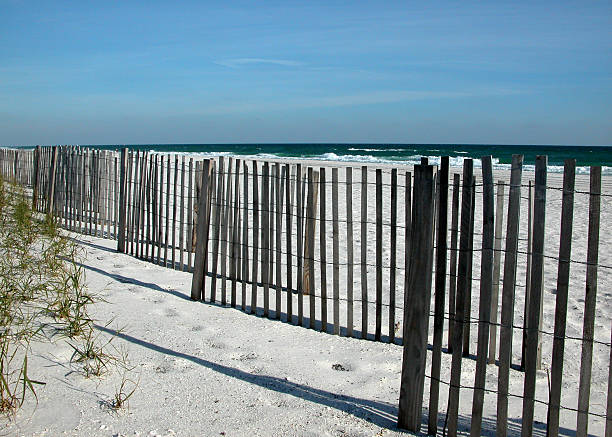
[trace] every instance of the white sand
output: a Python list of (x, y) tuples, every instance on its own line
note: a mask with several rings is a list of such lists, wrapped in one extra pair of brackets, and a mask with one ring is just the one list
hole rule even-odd
[[(116, 241), (76, 235), (87, 252), (84, 265), (90, 290), (101, 294), (107, 303), (98, 303), (92, 311), (100, 327), (112, 319), (111, 328), (122, 328), (122, 333), (113, 343), (126, 349), (135, 368), (127, 377), (141, 381), (127, 408), (116, 413), (106, 407), (122, 377), (116, 372), (101, 379), (85, 379), (69, 361), (72, 351), (66, 344), (34, 345), (30, 376), (48, 383), (38, 391), (38, 405), (31, 399), (17, 415), (17, 421), (1, 425), (0, 434), (48, 436), (63, 435), (183, 435), (395, 435), (402, 346), (327, 335), (286, 323), (254, 317), (238, 310), (189, 301), (191, 274), (174, 271), (115, 252)], [(585, 265), (572, 264), (567, 336), (581, 337), (583, 320)], [(591, 412), (605, 413), (610, 348), (595, 344), (591, 399)], [(600, 268), (595, 339), (610, 342), (612, 270)], [(579, 341), (567, 340), (566, 345), (562, 405), (576, 408), (581, 348)], [(586, 261), (586, 230), (588, 222), (588, 195), (576, 195), (572, 260)], [(546, 255), (557, 256), (561, 191), (548, 190)], [(549, 258), (545, 266), (544, 315), (543, 331), (553, 332), (557, 262)], [(606, 230), (612, 216), (609, 198), (602, 198), (602, 223), (599, 264), (612, 266), (612, 234)], [(359, 184), (361, 169), (353, 169), (354, 193), (355, 262), (359, 262)], [(486, 395), (484, 434), (494, 434), (496, 394)], [(469, 429), (472, 391), (461, 390), (460, 429)], [(403, 189), (398, 190), (398, 266), (403, 266)], [(519, 435), (522, 399), (510, 398), (510, 430), (513, 435)], [(479, 260), (474, 261), (472, 318), (478, 315)], [(515, 325), (523, 325), (524, 286), (516, 289)], [(462, 385), (473, 385), (475, 361), (463, 359)], [(546, 370), (538, 373), (537, 399), (548, 401)], [(575, 427), (575, 413), (562, 410), (561, 425), (566, 436)], [(510, 393), (522, 394), (523, 373), (512, 369)], [(543, 368), (550, 367), (552, 336), (543, 335)], [(374, 240), (375, 226), (369, 226), (368, 263), (375, 263)], [(604, 420), (592, 417), (589, 430), (592, 435), (603, 435)], [(498, 366), (488, 365), (487, 388), (495, 390)], [(368, 268), (369, 301), (375, 299), (375, 267)], [(442, 354), (442, 381), (450, 380), (450, 355)], [(520, 362), (521, 336), (515, 332), (513, 344), (513, 363)], [(398, 270), (397, 303), (403, 302), (403, 270)], [(374, 220), (374, 186), (369, 184), (369, 220)], [(519, 256), (518, 284), (525, 284), (524, 257)], [(546, 406), (536, 404), (536, 421), (546, 422)], [(440, 409), (445, 412), (448, 388), (441, 385)], [(346, 268), (340, 267), (341, 296), (345, 296)], [(355, 297), (360, 296), (360, 270), (355, 268)], [(355, 303), (355, 330), (360, 331), (360, 303)], [(374, 305), (369, 305), (369, 333), (374, 331)], [(579, 175), (577, 187), (588, 191), (588, 178)], [(327, 266), (328, 296), (331, 296), (332, 268)], [(549, 185), (561, 186), (560, 176), (550, 174)], [(331, 223), (328, 223), (328, 258), (331, 262)], [(472, 350), (475, 354), (477, 325), (472, 325)], [(345, 302), (341, 302), (341, 323), (346, 327)], [(385, 186), (385, 212), (389, 206), (389, 186)], [(383, 335), (387, 335), (387, 311), (384, 307)], [(545, 434), (545, 425), (536, 423), (537, 435)], [(327, 211), (331, 219), (331, 188), (328, 192)], [(343, 236), (341, 240), (341, 263), (346, 261)], [(426, 379), (424, 406), (428, 405), (429, 383)], [(346, 193), (341, 183), (339, 195), (343, 206)], [(482, 195), (478, 193), (476, 212), (480, 212)], [(339, 235), (346, 236), (346, 226), (341, 222)], [(387, 244), (383, 264), (390, 263)], [(603, 179), (608, 194), (612, 180)], [(374, 172), (368, 173), (369, 182), (375, 182)], [(476, 235), (474, 247), (480, 248), (480, 238)], [(388, 284), (388, 269), (384, 270), (384, 283)], [(348, 371), (333, 370), (336, 363)], [(273, 291), (269, 307), (275, 308)], [(264, 305), (261, 289), (258, 304)], [(340, 180), (344, 181), (344, 170), (340, 168)], [(526, 242), (521, 240), (520, 249), (525, 250)], [(294, 315), (297, 311), (297, 301), (294, 296)], [(303, 307), (308, 316), (308, 299)], [(317, 231), (316, 260), (319, 255)], [(328, 320), (332, 321), (330, 300)], [(507, 179), (507, 174), (495, 174), (499, 177)], [(444, 347), (447, 339), (445, 322)], [(526, 212), (526, 200), (521, 209)], [(401, 320), (401, 310), (395, 320)]]

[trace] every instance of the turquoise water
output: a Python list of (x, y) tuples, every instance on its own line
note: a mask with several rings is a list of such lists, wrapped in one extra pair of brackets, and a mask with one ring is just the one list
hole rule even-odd
[[(568, 158), (576, 159), (579, 173), (586, 173), (590, 165), (603, 165), (603, 173), (612, 174), (612, 147), (607, 146), (499, 145), (433, 144), (331, 144), (171, 144), (125, 145), (129, 148), (161, 152), (173, 152), (203, 155), (238, 155), (261, 159), (272, 158), (302, 158), (361, 163), (383, 163), (412, 164), (419, 163), (422, 156), (427, 156), (433, 164), (439, 162), (439, 156), (451, 156), (451, 166), (461, 166), (464, 158), (474, 158), (478, 160), (481, 156), (492, 155), (496, 168), (509, 168), (513, 154), (523, 154), (527, 168), (534, 163), (537, 155), (548, 155), (549, 171), (562, 171), (564, 160)], [(89, 147), (115, 149), (122, 146), (112, 145), (95, 145)]]

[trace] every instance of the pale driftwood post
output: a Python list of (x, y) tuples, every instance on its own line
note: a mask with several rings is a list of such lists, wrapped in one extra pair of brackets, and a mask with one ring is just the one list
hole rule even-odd
[(320, 240), (320, 273), (321, 295), (321, 329), (323, 332), (327, 332), (327, 272), (326, 268), (327, 260), (326, 220), (326, 180), (325, 167), (320, 167), (320, 193), (321, 197), (320, 206), (320, 226), (319, 230)]
[(120, 252), (125, 253), (125, 236), (126, 214), (126, 204), (127, 200), (126, 196), (127, 186), (127, 180), (126, 176), (128, 153), (127, 147), (121, 150), (120, 185), (120, 193), (119, 200), (120, 204), (119, 209), (119, 222), (118, 245), (117, 251)]
[(525, 360), (527, 340), (528, 322), (531, 282), (532, 256), (532, 245), (533, 223), (533, 191), (532, 180), (529, 181), (528, 198), (528, 216), (527, 239), (527, 255), (526, 264), (525, 287), (525, 302), (524, 309), (522, 345), (521, 356), (521, 369), (524, 370), (525, 366)]
[(251, 314), (256, 314), (257, 306), (257, 287), (259, 250), (259, 190), (257, 161), (253, 161), (253, 246), (252, 279)]
[(495, 225), (493, 273), (493, 286), (491, 302), (491, 319), (489, 347), (489, 353), (488, 364), (495, 364), (497, 345), (497, 331), (499, 303), (499, 292), (501, 265), (501, 250), (503, 226), (504, 200), (504, 195), (505, 185), (504, 181), (498, 181), (497, 190), (497, 201), (495, 211)]
[(497, 437), (503, 437), (507, 436), (508, 400), (509, 374), (512, 356), (512, 337), (517, 259), (520, 212), (522, 170), (523, 160), (523, 155), (513, 155), (511, 167), (511, 173), (505, 250), (504, 271), (502, 294), (502, 302), (500, 332), (499, 364), (498, 381), (497, 412)]
[(389, 342), (394, 343), (395, 339), (396, 282), (397, 247), (396, 249), (397, 239), (397, 169), (391, 169), (391, 201), (390, 212), (391, 216), (390, 235), (390, 270), (389, 299), (389, 315), (388, 324)]
[(249, 279), (249, 274), (248, 251), (249, 247), (248, 242), (248, 231), (250, 226), (248, 220), (249, 200), (249, 186), (248, 179), (249, 175), (247, 162), (243, 160), (243, 172), (244, 170), (243, 179), (243, 244), (242, 249), (243, 253), (242, 260), (243, 258), (242, 295), (242, 310), (246, 312), (246, 303), (247, 283)]
[(206, 253), (205, 252), (207, 233), (207, 209), (209, 205), (208, 199), (209, 183), (209, 176), (211, 165), (211, 160), (204, 160), (202, 168), (202, 188), (200, 194), (197, 222), (197, 236), (194, 267), (192, 282), (191, 295), (191, 300), (202, 300), (204, 296), (203, 293), (203, 287), (205, 271), (204, 270)]
[(424, 253), (428, 254), (432, 251), (433, 215), (433, 192), (434, 186), (433, 167), (421, 165), (414, 168), (415, 174), (415, 205), (413, 221), (419, 232), (415, 232), (412, 236), (411, 248), (412, 252), (409, 279), (408, 293), (405, 297), (404, 304), (405, 312), (404, 339), (398, 421), (398, 427), (418, 432), (420, 428), (422, 412), (422, 403), (425, 373), (425, 360), (427, 352), (427, 333), (431, 288), (430, 274), (425, 273), (432, 268), (430, 257), (419, 256)]
[(353, 223), (352, 192), (352, 167), (346, 167), (346, 204), (347, 226), (347, 310), (347, 337), (353, 337), (353, 297), (354, 265), (353, 238)]
[(261, 238), (262, 246), (262, 267), (261, 274), (264, 291), (264, 317), (269, 317), (269, 254), (270, 256), (269, 249), (269, 220), (270, 216), (269, 209), (269, 163), (264, 161), (262, 172), (262, 234)]
[(560, 236), (555, 315), (555, 321), (552, 356), (549, 403), (547, 418), (547, 436), (557, 436), (559, 432), (559, 416), (563, 370), (564, 352), (568, 298), (572, 235), (576, 161), (572, 159), (566, 159), (564, 166), (564, 173)]
[(428, 434), (436, 435), (437, 431), (439, 388), (439, 383), (441, 364), (442, 343), (445, 309), (447, 242), (448, 196), (449, 162), (449, 156), (441, 157), (441, 165), (438, 174), (439, 188), (437, 193), (438, 203), (437, 211), (438, 215), (437, 223), (436, 266), (434, 308), (434, 325), (431, 373), (430, 396), (428, 424)]
[(483, 197), (483, 222), (482, 227), (483, 231), (482, 242), (479, 311), (478, 338), (476, 365), (472, 411), (472, 418), (470, 436), (477, 437), (481, 435), (486, 376), (487, 355), (489, 338), (489, 330), (491, 311), (491, 301), (493, 285), (493, 258), (494, 236), (494, 186), (492, 168), (492, 156), (482, 157)]
[(301, 182), (302, 174), (302, 168), (301, 164), (297, 164), (296, 177), (296, 198), (297, 218), (296, 222), (297, 230), (297, 269), (298, 313), (298, 325), (303, 326), (303, 297), (304, 293), (303, 284), (303, 276), (302, 272), (303, 260), (302, 258), (303, 254), (303, 214)]
[(292, 185), (290, 173), (291, 168), (289, 164), (285, 164), (286, 191), (286, 230), (287, 228), (286, 236), (287, 268), (286, 266), (287, 282), (286, 310), (287, 316), (287, 322), (292, 323), (293, 306), (292, 289), (293, 285), (292, 278), (292, 214), (293, 210), (292, 205), (292, 197), (293, 189), (289, 187)]
[(587, 261), (585, 304), (583, 327), (583, 334), (578, 402), (577, 437), (586, 437), (588, 429), (588, 417), (591, 382), (592, 360), (597, 287), (599, 235), (600, 225), (601, 179), (601, 166), (591, 166), (590, 171), (589, 221), (588, 234)]
[(543, 280), (545, 229), (547, 164), (547, 156), (536, 156), (533, 233), (531, 285), (530, 290), (529, 315), (527, 327), (527, 352), (525, 358), (525, 378), (524, 382), (522, 436), (524, 437), (531, 436), (533, 432), (534, 402), (536, 383), (536, 375), (538, 352), (538, 343), (540, 320), (540, 310), (543, 288)]
[(362, 324), (361, 335), (363, 339), (367, 339), (368, 316), (367, 269), (367, 198), (368, 194), (367, 173), (367, 166), (362, 166), (361, 187), (361, 271)]
[(332, 248), (333, 268), (333, 315), (334, 323), (333, 332), (336, 336), (340, 334), (339, 305), (339, 238), (338, 215), (338, 168), (332, 168), (332, 228), (333, 244)]
[(383, 271), (382, 260), (382, 238), (383, 234), (382, 223), (382, 169), (376, 169), (376, 191), (375, 200), (376, 204), (375, 208), (376, 218), (376, 290), (375, 317), (375, 340), (379, 342), (381, 338), (382, 324), (382, 275)]
[(470, 230), (472, 219), (472, 191), (474, 187), (473, 174), (473, 159), (464, 160), (462, 187), (460, 246), (456, 296), (456, 303), (453, 334), (453, 347), (447, 416), (448, 414), (448, 437), (455, 437), (457, 433), (459, 400), (460, 390), (464, 321), (470, 316), (466, 311), (466, 292), (468, 288), (468, 265), (471, 254), (469, 250)]
[[(276, 197), (276, 313), (275, 315), (277, 320), (281, 320), (282, 304), (282, 223), (283, 197), (285, 184), (284, 173), (281, 174), (281, 167), (279, 163), (275, 163), (275, 167), (276, 189), (275, 193)], [(283, 167), (282, 172), (286, 169)]]
[(460, 175), (455, 172), (453, 180), (453, 196), (452, 201), (451, 234), (450, 263), (449, 286), (449, 317), (448, 340), (448, 352), (452, 353), (453, 336), (456, 300), (457, 266), (457, 258), (458, 232), (460, 179)]

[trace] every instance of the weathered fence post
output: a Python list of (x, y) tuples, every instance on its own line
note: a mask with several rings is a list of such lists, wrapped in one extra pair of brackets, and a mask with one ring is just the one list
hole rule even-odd
[(578, 402), (577, 437), (587, 437), (591, 379), (595, 314), (596, 305), (599, 239), (600, 223), (601, 183), (601, 166), (592, 166), (590, 170), (590, 189), (587, 262), (585, 303), (582, 348)]
[(540, 320), (540, 310), (543, 286), (543, 280), (545, 228), (546, 194), (547, 166), (547, 156), (536, 156), (534, 203), (532, 252), (532, 266), (529, 302), (529, 317), (527, 327), (527, 347), (525, 359), (525, 378), (524, 382), (522, 436), (529, 437), (533, 434), (534, 402), (536, 383), (536, 373), (538, 353), (538, 343)]
[(501, 262), (501, 249), (503, 226), (504, 196), (505, 183), (499, 180), (497, 191), (497, 201), (495, 211), (494, 261), (493, 276), (493, 288), (491, 306), (491, 320), (489, 346), (489, 355), (488, 364), (495, 364), (497, 345), (497, 330), (499, 303), (499, 293)]
[(425, 374), (425, 360), (427, 352), (427, 333), (431, 288), (431, 258), (419, 255), (431, 253), (433, 241), (433, 191), (434, 187), (433, 166), (423, 165), (414, 167), (415, 179), (413, 219), (414, 229), (419, 230), (411, 235), (411, 243), (410, 272), (408, 278), (408, 292), (405, 297), (404, 340), (399, 408), (398, 427), (418, 432), (420, 428)]
[(434, 331), (431, 373), (430, 398), (428, 428), (428, 434), (435, 435), (437, 430), (439, 388), (439, 381), (441, 366), (441, 354), (445, 306), (446, 275), (447, 257), (447, 237), (448, 201), (449, 156), (441, 157), (441, 165), (439, 173), (438, 206), (436, 262), (434, 318)]
[(472, 281), (469, 275), (469, 259), (472, 255), (469, 249), (471, 234), (471, 229), (473, 218), (472, 207), (474, 183), (473, 174), (473, 159), (465, 159), (463, 170), (461, 215), (460, 224), (460, 248), (456, 293), (457, 291), (453, 333), (453, 348), (447, 413), (448, 417), (448, 437), (455, 437), (457, 433), (462, 358), (464, 330), (464, 323), (469, 317), (466, 307), (466, 296), (469, 286), (468, 281)]
[(568, 158), (565, 162), (564, 172), (560, 238), (557, 280), (557, 289), (555, 313), (555, 320), (551, 372), (551, 377), (547, 425), (547, 436), (559, 436), (559, 416), (564, 355), (568, 295), (572, 236), (576, 161)]
[(197, 222), (196, 232), (197, 234), (193, 278), (192, 277), (191, 300), (201, 300), (203, 297), (202, 289), (203, 290), (205, 271), (204, 272), (206, 253), (205, 253), (208, 237), (207, 222), (208, 215), (207, 210), (209, 206), (209, 180), (210, 176), (211, 160), (204, 160), (203, 163), (201, 176), (202, 180), (202, 186), (199, 200)]
[(493, 285), (493, 257), (494, 235), (494, 189), (492, 167), (492, 156), (482, 157), (483, 193), (483, 230), (481, 260), (480, 295), (479, 303), (478, 338), (475, 380), (474, 387), (471, 428), (470, 435), (476, 437), (481, 435), (484, 398), (485, 391), (487, 358), (491, 312), (491, 301)]
[(521, 185), (523, 157), (519, 155), (514, 155), (512, 160), (508, 212), (505, 252), (504, 269), (500, 331), (499, 369), (498, 376), (497, 417), (497, 437), (503, 437), (507, 436), (508, 402), (509, 374), (512, 356), (512, 338), (517, 258), (520, 211)]

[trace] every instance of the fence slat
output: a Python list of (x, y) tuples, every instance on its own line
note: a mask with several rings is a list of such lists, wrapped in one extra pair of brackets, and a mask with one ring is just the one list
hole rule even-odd
[(471, 254), (469, 250), (470, 230), (472, 219), (473, 163), (473, 159), (465, 159), (463, 170), (460, 242), (458, 272), (456, 292), (456, 303), (453, 336), (453, 348), (451, 370), (451, 375), (447, 413), (448, 417), (448, 437), (455, 437), (457, 433), (462, 357), (464, 323), (469, 316), (466, 306), (466, 294), (469, 287), (468, 283), (469, 261)]
[[(410, 257), (411, 248), (410, 250), (412, 235), (412, 176), (411, 172), (406, 172), (405, 177), (405, 234), (404, 243), (405, 247), (404, 254), (404, 300), (408, 293), (408, 281), (410, 266)], [(404, 306), (402, 317), (402, 326), (405, 326), (406, 309)], [(404, 341), (403, 328), (402, 330), (402, 345)]]
[(397, 250), (396, 246), (397, 242), (397, 169), (391, 169), (391, 181), (390, 194), (391, 198), (390, 213), (390, 262), (389, 293), (389, 305), (388, 328), (389, 342), (394, 344), (395, 338), (395, 322), (396, 292), (396, 276)]
[(489, 337), (489, 353), (488, 364), (495, 364), (497, 346), (497, 329), (499, 305), (499, 291), (501, 267), (501, 251), (503, 227), (504, 203), (504, 195), (505, 185), (504, 181), (498, 181), (497, 188), (497, 199), (495, 211), (495, 224), (493, 272), (493, 285), (491, 303), (491, 323)]
[(564, 171), (559, 253), (559, 258), (557, 276), (557, 287), (555, 313), (555, 321), (551, 370), (549, 404), (547, 418), (547, 436), (555, 436), (559, 435), (559, 415), (563, 369), (569, 282), (573, 218), (576, 160), (566, 159), (564, 165)]
[[(471, 316), (472, 295), (473, 277), (473, 259), (474, 255), (473, 250), (475, 211), (476, 190), (474, 185), (471, 192), (472, 194), (472, 200), (471, 205), (472, 209), (471, 214), (471, 218), (469, 231), (468, 252), (467, 283), (467, 287), (465, 291), (465, 309), (464, 309), (467, 321)], [(463, 328), (463, 357), (470, 357), (471, 323), (464, 323)], [(475, 184), (475, 179), (473, 178), (471, 183)]]
[(297, 287), (298, 295), (297, 293), (298, 305), (298, 325), (303, 327), (303, 297), (304, 293), (302, 268), (303, 264), (303, 224), (302, 189), (301, 191), (302, 168), (301, 164), (297, 164), (296, 177), (296, 198), (297, 218), (296, 222), (297, 230)]
[(320, 177), (319, 181), (320, 185), (320, 225), (319, 229), (320, 271), (321, 305), (321, 331), (326, 333), (328, 328), (327, 325), (327, 271), (326, 267), (327, 261), (327, 250), (326, 227), (326, 171), (324, 167), (320, 167)]
[(229, 217), (233, 224), (232, 228), (231, 261), (230, 271), (231, 279), (231, 307), (236, 308), (237, 290), (237, 279), (239, 268), (238, 260), (239, 254), (239, 229), (240, 207), (240, 197), (239, 199), (240, 183), (239, 173), (240, 167), (240, 159), (236, 159), (235, 166), (234, 189), (234, 196), (232, 210), (233, 217)]
[(248, 255), (249, 243), (249, 222), (248, 218), (249, 204), (248, 198), (249, 186), (248, 180), (249, 176), (247, 161), (243, 161), (243, 240), (242, 250), (243, 254), (242, 259), (243, 264), (242, 279), (242, 298), (241, 307), (243, 311), (246, 311), (247, 289), (247, 283), (249, 279), (249, 259)]
[(482, 226), (483, 232), (482, 241), (480, 286), (477, 355), (472, 410), (472, 415), (470, 435), (476, 437), (481, 436), (484, 398), (485, 391), (487, 356), (489, 340), (489, 330), (491, 315), (491, 301), (493, 285), (493, 259), (494, 237), (494, 187), (492, 167), (492, 159), (490, 155), (482, 158), (483, 195)]
[(193, 231), (193, 187), (193, 158), (190, 158), (189, 162), (188, 177), (188, 194), (187, 217), (187, 232), (186, 236), (187, 240), (187, 259), (188, 271), (192, 271), (193, 237), (192, 239)]
[(223, 199), (221, 199), (221, 203), (223, 203), (223, 216), (221, 224), (221, 305), (227, 305), (227, 276), (228, 246), (231, 234), (232, 218), (231, 212), (232, 192), (232, 167), (234, 162), (234, 158), (228, 158), (227, 163), (227, 173), (223, 174), (224, 184), (224, 188)]
[(339, 298), (339, 285), (340, 281), (339, 274), (339, 236), (338, 213), (338, 169), (333, 167), (332, 172), (332, 236), (333, 243), (332, 247), (333, 269), (333, 319), (334, 321), (333, 332), (336, 336), (340, 334)]
[(257, 299), (258, 295), (257, 291), (257, 283), (259, 264), (259, 210), (258, 165), (257, 161), (253, 161), (253, 247), (252, 280), (251, 310), (251, 314), (256, 314), (257, 308)]
[(202, 292), (205, 272), (204, 270), (205, 262), (204, 262), (206, 254), (204, 253), (206, 245), (206, 237), (207, 213), (206, 211), (209, 204), (208, 200), (209, 180), (209, 175), (211, 164), (211, 160), (204, 160), (202, 163), (202, 188), (200, 192), (200, 196), (198, 208), (197, 227), (196, 231), (197, 235), (195, 256), (194, 269), (192, 281), (191, 296), (191, 300), (201, 300), (203, 296)]
[(448, 340), (448, 352), (452, 354), (454, 323), (456, 300), (457, 268), (457, 261), (458, 257), (457, 250), (458, 239), (459, 211), (460, 176), (458, 173), (454, 173), (453, 186), (451, 226), (450, 270), (449, 279), (449, 317)]
[(421, 232), (412, 235), (408, 293), (405, 297), (404, 304), (405, 312), (404, 339), (398, 423), (398, 427), (418, 432), (420, 428), (422, 411), (422, 403), (425, 373), (425, 360), (427, 353), (427, 330), (431, 288), (431, 275), (423, 272), (431, 271), (431, 257), (419, 256), (424, 253), (428, 254), (432, 251), (433, 239), (433, 193), (434, 187), (433, 166), (414, 166), (415, 176), (415, 207), (413, 211), (413, 223)]
[(183, 271), (185, 270), (184, 261), (184, 235), (185, 229), (184, 225), (185, 215), (185, 156), (182, 156), (181, 161), (180, 202), (179, 227), (179, 258), (180, 270)]
[(528, 190), (528, 215), (527, 238), (527, 248), (525, 278), (525, 298), (523, 318), (524, 328), (522, 332), (522, 340), (521, 359), (520, 366), (521, 370), (525, 370), (525, 364), (527, 341), (529, 317), (530, 292), (531, 288), (532, 253), (533, 223), (533, 184), (530, 179)]
[(436, 265), (434, 309), (434, 325), (431, 373), (430, 395), (428, 425), (428, 434), (436, 435), (437, 431), (440, 371), (441, 367), (442, 340), (444, 323), (446, 279), (447, 237), (448, 199), (449, 156), (441, 157), (441, 165), (438, 174), (439, 187), (437, 193), (437, 208), (438, 218), (437, 222)]
[(307, 182), (308, 188), (306, 214), (306, 225), (304, 253), (304, 293), (309, 295), (309, 327), (314, 330), (316, 316), (315, 316), (314, 261), (313, 257), (314, 253), (315, 231), (315, 222), (314, 189), (315, 191), (314, 170), (312, 167), (308, 167), (308, 180)]
[(292, 196), (293, 190), (291, 187), (291, 166), (287, 163), (285, 167), (286, 193), (285, 192), (286, 197), (285, 201), (286, 205), (286, 254), (287, 254), (286, 258), (287, 262), (286, 271), (287, 282), (286, 288), (287, 292), (286, 299), (286, 306), (287, 322), (293, 323), (293, 304), (292, 289), (293, 285), (292, 278), (292, 217), (293, 210), (292, 205)]
[[(126, 191), (127, 185), (126, 187), (127, 178), (126, 180), (127, 160), (127, 148), (123, 148), (121, 152), (120, 182), (120, 191), (119, 200), (120, 204), (119, 215), (119, 230), (117, 251), (125, 254), (125, 234), (127, 198)], [(88, 179), (88, 174), (85, 175)]]
[(217, 293), (216, 289), (218, 273), (220, 240), (221, 236), (220, 228), (224, 226), (221, 222), (221, 217), (223, 213), (223, 204), (225, 185), (225, 165), (224, 156), (219, 157), (218, 165), (217, 184), (215, 198), (215, 211), (213, 219), (213, 236), (212, 259), (211, 274), (212, 272), (211, 284), (210, 301), (214, 303), (216, 300)]
[(534, 208), (532, 251), (532, 265), (529, 310), (529, 317), (527, 327), (527, 352), (525, 358), (525, 378), (524, 382), (522, 436), (529, 437), (533, 434), (534, 402), (536, 383), (536, 375), (538, 352), (538, 338), (540, 322), (540, 310), (543, 286), (543, 280), (545, 228), (547, 161), (547, 156), (536, 156)]
[(275, 192), (276, 202), (276, 279), (276, 309), (275, 316), (277, 320), (281, 320), (282, 306), (282, 218), (283, 204), (284, 200), (283, 196), (285, 184), (284, 173), (284, 167), (281, 168), (280, 164), (276, 162), (275, 167), (276, 188)]
[(368, 309), (367, 270), (367, 200), (368, 194), (367, 173), (368, 169), (367, 166), (362, 166), (361, 187), (361, 211), (360, 215), (361, 223), (361, 277), (362, 321), (361, 336), (363, 339), (367, 339), (368, 323)]
[(511, 172), (505, 252), (503, 284), (502, 291), (502, 303), (500, 331), (500, 339), (497, 408), (497, 437), (503, 437), (507, 436), (509, 372), (512, 356), (512, 333), (513, 327), (516, 273), (520, 211), (521, 187), (523, 155), (513, 155), (511, 167)]
[(382, 169), (376, 169), (376, 192), (375, 196), (376, 230), (376, 254), (376, 292), (375, 315), (375, 340), (380, 342), (382, 327), (382, 275), (383, 271), (382, 260), (382, 203)]
[(583, 330), (583, 334), (578, 402), (577, 437), (586, 437), (588, 429), (588, 418), (591, 381), (594, 328), (597, 288), (599, 235), (600, 223), (601, 166), (591, 166), (590, 171), (589, 221), (588, 229), (586, 285)]
[(269, 235), (270, 227), (269, 220), (270, 216), (269, 187), (269, 163), (264, 161), (262, 173), (262, 232), (261, 236), (262, 264), (262, 275), (261, 273), (264, 295), (264, 317), (269, 317), (269, 288), (270, 284), (269, 277), (269, 244), (270, 240)]
[(353, 184), (352, 179), (352, 167), (346, 167), (346, 205), (347, 227), (347, 296), (347, 337), (353, 337), (353, 314), (354, 309), (353, 304), (353, 298), (354, 288), (353, 284), (354, 278), (354, 274), (353, 227), (353, 210), (352, 206), (353, 196), (352, 188)]

